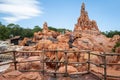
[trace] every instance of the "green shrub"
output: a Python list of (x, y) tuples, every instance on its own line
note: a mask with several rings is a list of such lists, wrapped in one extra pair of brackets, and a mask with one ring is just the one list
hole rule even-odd
[(112, 50), (114, 52), (116, 51), (114, 50), (118, 47), (120, 47), (120, 41), (116, 42), (116, 44)]

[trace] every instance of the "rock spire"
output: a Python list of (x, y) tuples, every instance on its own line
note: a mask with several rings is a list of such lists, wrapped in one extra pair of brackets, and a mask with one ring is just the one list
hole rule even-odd
[(99, 31), (98, 27), (96, 23), (96, 21), (92, 20), (90, 20), (87, 12), (85, 9), (85, 4), (83, 2), (81, 8), (81, 12), (80, 16), (77, 21), (77, 24), (75, 24), (75, 28), (74, 31), (79, 30), (88, 30), (95, 31)]

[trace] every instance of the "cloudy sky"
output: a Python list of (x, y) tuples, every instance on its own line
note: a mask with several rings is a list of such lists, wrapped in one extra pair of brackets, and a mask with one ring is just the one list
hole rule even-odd
[(10, 23), (13, 23), (21, 25), (23, 27), (28, 28), (32, 28), (37, 25), (41, 26), (42, 28), (42, 24), (46, 21), (47, 22), (49, 26), (51, 26), (59, 28), (64, 28), (71, 29), (71, 31), (74, 27), (74, 24), (77, 23), (77, 20), (80, 15), (80, 10), (82, 2), (84, 2), (86, 6), (86, 10), (88, 11), (88, 14), (91, 20), (96, 20), (99, 28), (102, 31), (116, 30), (120, 30), (120, 0), (0, 0), (0, 21), (1, 23), (6, 25)]

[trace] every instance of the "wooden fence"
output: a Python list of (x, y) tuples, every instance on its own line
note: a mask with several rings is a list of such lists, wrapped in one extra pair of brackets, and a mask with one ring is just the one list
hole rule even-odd
[[(89, 50), (72, 51), (66, 50), (43, 50), (41, 51), (13, 51), (1, 52), (0, 54), (5, 54), (9, 53), (13, 54), (13, 60), (11, 62), (0, 64), (0, 66), (8, 64), (14, 63), (14, 69), (17, 70), (18, 70), (17, 65), (19, 63), (32, 62), (37, 61), (41, 61), (42, 63), (42, 69), (38, 70), (21, 70), (19, 71), (28, 72), (32, 72), (30, 71), (35, 72), (40, 72), (44, 75), (47, 74), (51, 74), (55, 77), (57, 77), (57, 74), (64, 74), (62, 75), (67, 77), (71, 75), (79, 75), (86, 74), (90, 73), (88, 74), (93, 74), (97, 76), (101, 79), (103, 80), (107, 80), (108, 77), (115, 78), (116, 78), (120, 79), (120, 76), (116, 76), (108, 75), (107, 70), (107, 66), (110, 65), (120, 65), (119, 63), (107, 63), (107, 56), (120, 56), (120, 54), (117, 53), (111, 54), (104, 53), (100, 54), (93, 53)], [(39, 53), (41, 54), (41, 58), (43, 59), (39, 60), (41, 59), (36, 60), (26, 61), (19, 62), (15, 59), (17, 58), (16, 55), (18, 53)], [(75, 53), (74, 52), (80, 53), (78, 54), (85, 52), (83, 53), (88, 54), (88, 60), (84, 62), (70, 62), (68, 63), (67, 53), (68, 54), (71, 52)], [(87, 70), (83, 72), (80, 72), (72, 74), (68, 74), (67, 67), (68, 69), (68, 64), (87, 64)], [(56, 61), (45, 61), (44, 58), (45, 60), (45, 56), (43, 56), (47, 53), (45, 52), (54, 52), (56, 56)], [(94, 73), (91, 69), (91, 65), (94, 65), (98, 67), (103, 68), (103, 70), (101, 71), (103, 71), (101, 75), (103, 76), (101, 77), (100, 77)], [(45, 63), (56, 63), (55, 70), (53, 72), (49, 72), (45, 70)], [(102, 63), (99, 64), (92, 61), (91, 60), (91, 55), (93, 55), (98, 56), (102, 58)], [(65, 72), (61, 73), (57, 72), (58, 68), (58, 64), (61, 63), (65, 65)], [(65, 56), (64, 55), (65, 61), (63, 62), (59, 61), (58, 56), (58, 52), (64, 52), (64, 54)]]

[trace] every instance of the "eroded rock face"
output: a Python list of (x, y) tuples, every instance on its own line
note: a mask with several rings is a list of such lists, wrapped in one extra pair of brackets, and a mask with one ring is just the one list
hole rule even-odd
[[(74, 67), (72, 66), (68, 66), (67, 69), (68, 73), (72, 73), (77, 72), (79, 71)], [(58, 72), (63, 73), (65, 73), (65, 66), (63, 66), (59, 68)]]
[[(113, 66), (114, 69), (120, 71), (120, 66), (118, 65)], [(120, 63), (120, 59), (118, 63), (119, 65)]]
[(111, 42), (115, 41), (115, 42), (119, 40), (120, 40), (120, 35), (115, 35), (111, 38)]
[(26, 38), (26, 37), (22, 40), (24, 41), (21, 41), (19, 45), (21, 46), (25, 46), (25, 45), (29, 39), (30, 38)]
[(120, 53), (120, 47), (117, 47), (115, 51), (116, 53)]
[[(42, 66), (40, 60), (41, 62), (41, 58), (38, 56), (31, 56), (33, 57), (25, 58), (18, 58), (17, 61), (20, 62), (25, 62), (23, 63), (18, 63), (18, 69), (20, 70), (24, 70), (37, 69), (37, 70), (41, 69)], [(32, 61), (33, 60), (38, 60), (40, 61), (27, 62), (24, 61)]]
[(78, 19), (77, 24), (75, 24), (75, 27), (73, 32), (74, 38), (75, 38), (73, 43), (71, 44), (76, 47), (78, 47), (76, 48), (83, 50), (81, 49), (88, 50), (96, 51), (105, 52), (111, 52), (113, 47), (114, 47), (114, 46), (116, 42), (119, 38), (119, 35), (117, 35), (112, 38), (108, 38), (102, 34), (100, 32), (97, 25), (96, 21), (92, 20), (90, 20), (87, 12), (85, 9), (85, 4), (83, 3), (81, 7), (81, 14), (79, 18)]
[(84, 30), (88, 30), (99, 31), (98, 27), (96, 23), (96, 21), (92, 20), (90, 20), (88, 14), (86, 10), (85, 12), (85, 4), (83, 3), (81, 7), (81, 14), (79, 18), (78, 19), (77, 24), (75, 24), (74, 32), (75, 31)]
[(0, 80), (43, 80), (42, 75), (41, 77), (40, 73), (36, 72), (28, 72), (24, 73), (17, 71), (13, 71), (11, 72), (10, 72), (3, 74), (5, 76), (1, 76), (0, 74)]
[(43, 25), (43, 32), (46, 31), (48, 31), (48, 29), (49, 31), (48, 26), (46, 21)]
[(13, 71), (9, 72), (3, 75), (7, 78), (12, 78), (10, 77), (14, 78), (20, 76), (22, 73), (18, 71)]
[(48, 49), (48, 46), (52, 44), (52, 41), (48, 40), (40, 40), (36, 46), (35, 45), (36, 50), (39, 50)]
[(43, 30), (38, 32), (35, 32), (33, 38), (33, 42), (38, 42), (43, 39), (48, 39), (55, 40), (53, 39), (57, 38), (58, 34), (59, 35), (61, 34), (52, 30), (49, 30), (47, 23), (46, 21), (43, 25)]

